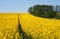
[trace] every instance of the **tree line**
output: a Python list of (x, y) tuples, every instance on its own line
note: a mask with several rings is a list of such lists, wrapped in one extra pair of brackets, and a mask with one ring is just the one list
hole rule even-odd
[(50, 5), (42, 5), (36, 4), (38, 5), (35, 5), (29, 8), (28, 11), (29, 13), (35, 16), (47, 18), (54, 18), (56, 15), (57, 11), (56, 11), (54, 6)]

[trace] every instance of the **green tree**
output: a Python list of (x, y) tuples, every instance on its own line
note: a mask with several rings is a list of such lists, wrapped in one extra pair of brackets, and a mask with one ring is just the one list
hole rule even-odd
[(28, 11), (29, 13), (39, 17), (43, 17), (50, 18), (54, 17), (56, 13), (54, 11), (54, 7), (51, 5), (34, 5), (34, 6), (29, 8)]

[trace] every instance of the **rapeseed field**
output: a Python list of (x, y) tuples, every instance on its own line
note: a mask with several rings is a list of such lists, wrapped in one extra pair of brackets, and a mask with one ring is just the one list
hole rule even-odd
[[(28, 14), (26, 13), (26, 14), (19, 14), (18, 15), (16, 14), (15, 13), (13, 14), (11, 13), (11, 14), (10, 13), (9, 14), (5, 13), (5, 14), (0, 14), (0, 39), (60, 39), (60, 20), (57, 20), (57, 19), (48, 19), (48, 18), (41, 18), (41, 17), (37, 17), (30, 14)], [(20, 25), (19, 25), (19, 22), (20, 22)], [(19, 21), (18, 18), (19, 18)], [(18, 28), (19, 28), (19, 31)], [(21, 26), (19, 27), (19, 26)], [(20, 27), (22, 27), (20, 28)], [(18, 25), (19, 25), (19, 26)], [(21, 29), (22, 28), (22, 29)]]
[(17, 24), (18, 26), (17, 22), (18, 24), (17, 20), (18, 21), (17, 19), (17, 15), (15, 14), (9, 14), (5, 13), (7, 14), (3, 13), (5, 14), (0, 14), (0, 39), (18, 39), (19, 35), (17, 29)]
[(43, 18), (34, 16), (30, 14), (20, 14), (20, 19), (22, 27), (25, 32), (33, 37), (33, 39), (60, 39), (60, 20), (52, 19)]

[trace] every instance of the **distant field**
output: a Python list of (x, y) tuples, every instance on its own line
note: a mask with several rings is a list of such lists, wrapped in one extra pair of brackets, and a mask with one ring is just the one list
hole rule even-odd
[(19, 15), (19, 19), (20, 21), (21, 27), (23, 30), (28, 36), (27, 36), (23, 38), (27, 38), (29, 35), (30, 37), (28, 38), (32, 39), (60, 39), (60, 20), (53, 19), (41, 18), (34, 16), (30, 14), (25, 13), (27, 14), (18, 14), (18, 15), (17, 17), (17, 14), (13, 13), (14, 14), (10, 13), (12, 14), (8, 13), (10, 14), (5, 13), (7, 14), (2, 14), (1, 12), (0, 17), (0, 39), (23, 39), (22, 36), (19, 35), (18, 28), (18, 17)]

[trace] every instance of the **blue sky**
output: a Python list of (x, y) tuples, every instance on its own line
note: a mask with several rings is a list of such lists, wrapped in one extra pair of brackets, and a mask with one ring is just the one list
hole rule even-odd
[(37, 4), (41, 4), (52, 5), (60, 5), (60, 0), (0, 0), (0, 12), (27, 12), (28, 8), (32, 6)]

